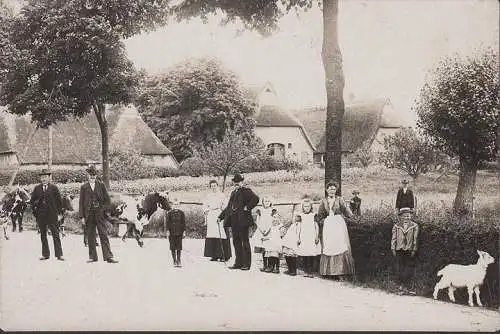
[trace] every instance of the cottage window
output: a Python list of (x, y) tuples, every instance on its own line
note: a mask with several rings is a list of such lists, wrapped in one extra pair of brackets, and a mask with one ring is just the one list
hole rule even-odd
[(292, 143), (288, 143), (288, 149), (291, 149), (292, 147)]

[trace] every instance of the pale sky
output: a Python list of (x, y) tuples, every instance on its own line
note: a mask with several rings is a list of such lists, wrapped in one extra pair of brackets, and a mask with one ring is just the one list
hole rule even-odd
[[(345, 95), (351, 92), (358, 98), (389, 97), (397, 110), (405, 111), (409, 110), (423, 82), (426, 71), (442, 56), (456, 52), (467, 53), (481, 45), (498, 47), (499, 21), (499, 3), (495, 0), (368, 0), (345, 0), (340, 3), (339, 31), (346, 82)], [(293, 15), (284, 18), (280, 24), (281, 31), (268, 38), (263, 38), (253, 32), (246, 32), (236, 37), (236, 26), (219, 27), (215, 19), (205, 25), (199, 20), (179, 24), (175, 23), (151, 33), (140, 35), (126, 41), (128, 53), (137, 66), (152, 72), (160, 72), (189, 57), (215, 56), (221, 59), (228, 68), (236, 72), (244, 84), (260, 85), (269, 80), (274, 85), (284, 106), (290, 108), (322, 105), (326, 104), (323, 69), (321, 60), (322, 26), (322, 12), (316, 8), (298, 18)]]

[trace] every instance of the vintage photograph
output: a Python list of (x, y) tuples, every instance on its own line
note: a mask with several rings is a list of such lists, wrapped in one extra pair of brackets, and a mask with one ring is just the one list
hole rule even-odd
[(0, 330), (9, 331), (500, 331), (500, 76), (499, 71), (500, 1), (491, 0), (0, 0), (0, 295)]

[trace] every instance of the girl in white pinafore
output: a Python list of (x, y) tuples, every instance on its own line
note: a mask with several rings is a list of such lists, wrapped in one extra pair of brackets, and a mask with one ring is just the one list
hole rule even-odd
[(227, 204), (226, 196), (220, 191), (217, 181), (211, 179), (209, 186), (212, 191), (204, 203), (203, 207), (205, 222), (207, 229), (205, 242), (204, 255), (206, 257), (210, 257), (212, 262), (220, 260), (227, 261), (231, 256), (231, 251), (229, 235), (221, 222), (218, 221), (218, 216)]
[(255, 223), (257, 227), (252, 237), (252, 244), (254, 247), (254, 253), (262, 253), (263, 266), (260, 271), (265, 271), (268, 266), (268, 259), (265, 254), (265, 251), (263, 239), (267, 236), (263, 234), (270, 230), (272, 223), (272, 203), (270, 199), (263, 197), (261, 201), (263, 207), (256, 210), (257, 217), (256, 218)]
[(280, 261), (280, 253), (282, 250), (281, 229), (282, 225), (282, 220), (276, 209), (273, 209), (271, 213), (272, 221), (271, 227), (264, 233), (265, 235), (263, 242), (265, 250), (265, 255), (268, 259), (268, 267), (264, 271), (268, 273), (272, 272), (277, 274), (281, 271), (279, 269)]
[(300, 217), (298, 225), (298, 240), (297, 255), (301, 257), (303, 262), (304, 267), (305, 277), (313, 277), (312, 273), (313, 271), (315, 257), (321, 253), (321, 247), (319, 241), (319, 227), (316, 221), (311, 202), (307, 199), (302, 202), (302, 212), (298, 216)]

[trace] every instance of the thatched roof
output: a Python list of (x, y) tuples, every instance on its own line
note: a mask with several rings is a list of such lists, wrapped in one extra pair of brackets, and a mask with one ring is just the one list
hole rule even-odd
[[(361, 102), (346, 106), (344, 116), (344, 124), (342, 132), (342, 151), (347, 152), (353, 152), (366, 143), (372, 143), (380, 126), (381, 119), (384, 108), (388, 101), (384, 99), (365, 102)], [(317, 153), (324, 153), (326, 140), (325, 135), (326, 111), (326, 107), (321, 107), (303, 110), (299, 110), (295, 112), (296, 117), (301, 121), (315, 144)]]
[(300, 127), (301, 125), (298, 120), (289, 113), (277, 106), (266, 106), (261, 107), (256, 117), (256, 126), (277, 127)]
[[(101, 135), (99, 126), (94, 114), (90, 113), (85, 117), (57, 123), (53, 127), (53, 164), (85, 164), (91, 161), (101, 161)], [(165, 147), (137, 113), (135, 107), (123, 107), (113, 106), (108, 108), (107, 116), (110, 138), (110, 150), (122, 150), (128, 148), (132, 148), (145, 155), (172, 155), (172, 151)], [(48, 148), (48, 129), (37, 129), (34, 137), (29, 144), (26, 154), (20, 158), (23, 164), (42, 164), (47, 162)], [(16, 138), (13, 150), (21, 155), (31, 130), (36, 126), (31, 123), (28, 116), (15, 118), (15, 132)], [(0, 113), (0, 124), (6, 124), (6, 117)], [(0, 152), (6, 148), (4, 143), (0, 142)]]

